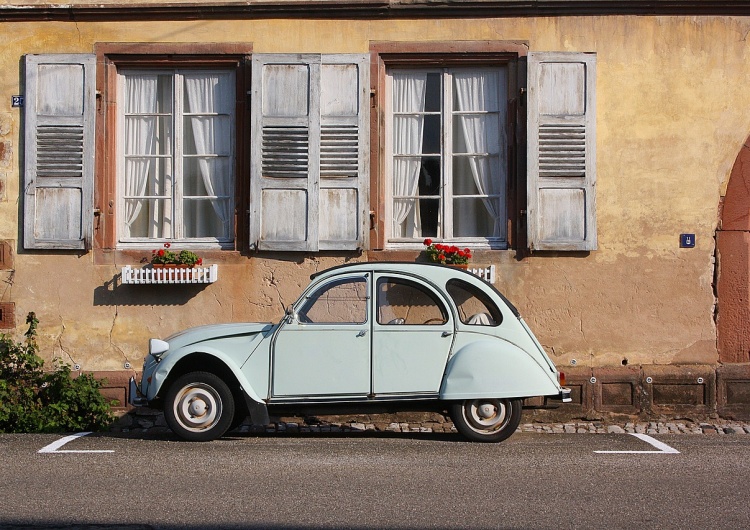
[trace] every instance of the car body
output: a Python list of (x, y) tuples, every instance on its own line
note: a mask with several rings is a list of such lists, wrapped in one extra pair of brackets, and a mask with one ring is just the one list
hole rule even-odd
[(184, 439), (202, 441), (216, 439), (249, 416), (254, 423), (267, 424), (271, 414), (448, 410), (459, 432), (474, 441), (501, 441), (513, 433), (520, 421), (522, 398), (540, 396), (569, 402), (570, 391), (561, 385), (561, 376), (514, 306), (489, 283), (467, 271), (437, 264), (372, 262), (343, 265), (314, 274), (308, 287), (277, 324), (243, 323), (203, 326), (184, 331), (162, 340), (151, 338), (140, 384), (131, 395), (141, 396), (133, 402), (163, 408), (168, 426)]

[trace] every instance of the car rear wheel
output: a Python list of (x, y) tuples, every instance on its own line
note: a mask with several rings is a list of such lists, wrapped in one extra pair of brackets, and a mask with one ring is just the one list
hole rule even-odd
[(452, 404), (449, 411), (454, 424), (459, 432), (471, 441), (480, 442), (499, 442), (504, 440), (514, 433), (520, 423), (522, 405), (520, 399), (489, 399), (466, 400)]
[(205, 372), (192, 372), (179, 377), (170, 387), (166, 395), (164, 412), (166, 421), (173, 432), (182, 438), (191, 441), (210, 441), (218, 438), (227, 432), (235, 416), (235, 405), (231, 390), (226, 383), (213, 373)]

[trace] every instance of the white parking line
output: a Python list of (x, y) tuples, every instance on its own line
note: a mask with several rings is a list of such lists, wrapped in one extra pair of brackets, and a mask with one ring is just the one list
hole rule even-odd
[(40, 453), (114, 453), (114, 450), (59, 450), (61, 447), (70, 442), (81, 437), (91, 434), (91, 432), (83, 432), (65, 437), (53, 443), (46, 446), (37, 452)]
[(617, 453), (622, 454), (651, 454), (655, 453), (674, 454), (679, 454), (679, 451), (645, 434), (635, 433), (629, 433), (629, 434), (646, 442), (659, 450), (639, 451), (595, 451), (595, 453), (606, 454), (613, 454)]

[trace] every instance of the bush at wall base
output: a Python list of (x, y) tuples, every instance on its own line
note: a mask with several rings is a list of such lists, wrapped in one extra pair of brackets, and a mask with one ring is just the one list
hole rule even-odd
[(4, 334), (0, 336), (0, 432), (58, 432), (99, 431), (107, 428), (114, 419), (110, 404), (99, 391), (105, 381), (96, 380), (91, 374), (82, 374), (72, 379), (70, 366), (57, 359), (53, 360), (54, 368), (50, 371), (45, 371), (43, 358), (39, 357), (36, 339), (38, 321), (33, 312), (26, 317), (29, 327), (23, 342), (16, 342)]

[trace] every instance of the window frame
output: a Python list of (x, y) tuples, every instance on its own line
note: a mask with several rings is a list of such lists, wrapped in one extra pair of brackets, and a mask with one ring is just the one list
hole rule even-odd
[(525, 58), (528, 52), (528, 45), (522, 42), (500, 41), (458, 41), (454, 42), (409, 43), (399, 42), (372, 42), (370, 46), (371, 62), (371, 93), (373, 100), (371, 119), (371, 183), (370, 190), (371, 218), (370, 249), (375, 250), (415, 250), (424, 248), (421, 242), (393, 243), (388, 240), (390, 231), (387, 207), (390, 194), (387, 185), (390, 181), (387, 174), (389, 149), (387, 131), (389, 105), (388, 72), (393, 68), (404, 69), (495, 67), (506, 67), (508, 76), (507, 125), (508, 133), (506, 199), (505, 215), (507, 219), (505, 241), (484, 243), (460, 239), (451, 241), (465, 241), (472, 247), (478, 249), (496, 249), (521, 248), (525, 240), (524, 231), (520, 225), (525, 208), (525, 160), (522, 155), (525, 151), (525, 118), (521, 112), (521, 95), (526, 83)]
[[(178, 243), (180, 247), (209, 248), (229, 248), (233, 247), (234, 226), (222, 237), (187, 238), (184, 234), (184, 203), (186, 198), (192, 198), (185, 193), (185, 164), (188, 159), (197, 156), (185, 152), (185, 117), (191, 115), (185, 109), (184, 100), (185, 78), (192, 74), (199, 73), (231, 75), (236, 90), (235, 70), (225, 68), (194, 68), (189, 67), (168, 67), (147, 69), (122, 67), (118, 69), (117, 101), (125, 99), (125, 81), (128, 75), (151, 74), (169, 76), (171, 80), (171, 131), (172, 141), (169, 154), (155, 153), (152, 157), (171, 161), (172, 178), (169, 193), (152, 197), (147, 193), (141, 197), (145, 199), (161, 199), (170, 204), (172, 231), (172, 237), (151, 238), (147, 237), (125, 237), (123, 218), (119, 216), (116, 231), (118, 248), (142, 248), (144, 244), (150, 247), (160, 243)], [(119, 108), (117, 129), (117, 168), (116, 183), (118, 212), (124, 211), (127, 198), (124, 190), (125, 182), (125, 126), (126, 116), (125, 109)], [(237, 150), (236, 135), (237, 127), (235, 111), (233, 107), (227, 116), (231, 119), (229, 159), (232, 164), (232, 171), (230, 187), (232, 194), (228, 199), (234, 201), (235, 182), (238, 176), (234, 173), (236, 166), (234, 162)]]
[(177, 242), (181, 248), (228, 250), (244, 250), (247, 246), (248, 217), (241, 212), (247, 212), (249, 197), (249, 158), (247, 94), (250, 84), (250, 61), (253, 45), (246, 43), (155, 43), (97, 43), (94, 50), (97, 58), (96, 176), (94, 186), (94, 248), (123, 250), (152, 249), (160, 240), (119, 243), (119, 217), (121, 199), (118, 195), (118, 157), (112, 155), (118, 152), (118, 98), (119, 70), (233, 70), (235, 75), (234, 126), (233, 150), (234, 154), (234, 178), (233, 229), (229, 240), (220, 244), (214, 242), (182, 240)]
[[(502, 217), (506, 218), (508, 188), (507, 179), (508, 159), (507, 142), (504, 150), (505, 156), (500, 162), (506, 166), (504, 188), (501, 194), (481, 194), (478, 189), (476, 194), (461, 194), (455, 192), (455, 162), (461, 158), (468, 159), (469, 153), (454, 152), (454, 131), (457, 117), (463, 114), (477, 114), (476, 111), (460, 111), (452, 106), (455, 96), (454, 76), (460, 72), (494, 73), (505, 72), (506, 84), (502, 89), (506, 93), (505, 123), (501, 122), (503, 101), (498, 99), (498, 111), (485, 111), (486, 115), (497, 113), (498, 128), (505, 128), (506, 136), (508, 132), (507, 107), (508, 94), (507, 77), (507, 66), (494, 65), (467, 67), (462, 65), (418, 68), (408, 67), (389, 67), (386, 71), (386, 94), (385, 169), (386, 193), (385, 202), (386, 228), (386, 243), (389, 248), (407, 248), (422, 244), (423, 239), (428, 237), (436, 241), (465, 247), (482, 248), (507, 248), (507, 222), (499, 236), (458, 236), (454, 235), (455, 223), (455, 202), (456, 198), (487, 199), (498, 197), (502, 199)], [(410, 156), (393, 153), (393, 125), (396, 114), (393, 109), (393, 80), (396, 73), (409, 74), (413, 73), (438, 74), (440, 79), (440, 107), (438, 111), (422, 111), (422, 116), (439, 116), (441, 129), (439, 150), (435, 153), (420, 153), (420, 159), (431, 158), (439, 160), (441, 185), (439, 195), (420, 195), (418, 191), (414, 196), (401, 198), (413, 198), (418, 204), (421, 199), (437, 200), (439, 205), (438, 210), (438, 231), (443, 234), (424, 234), (418, 238), (400, 237), (393, 234), (393, 225), (391, 221), (393, 214), (393, 204), (396, 198), (392, 192), (392, 182), (393, 162), (396, 157)], [(488, 152), (488, 157), (494, 156)]]

